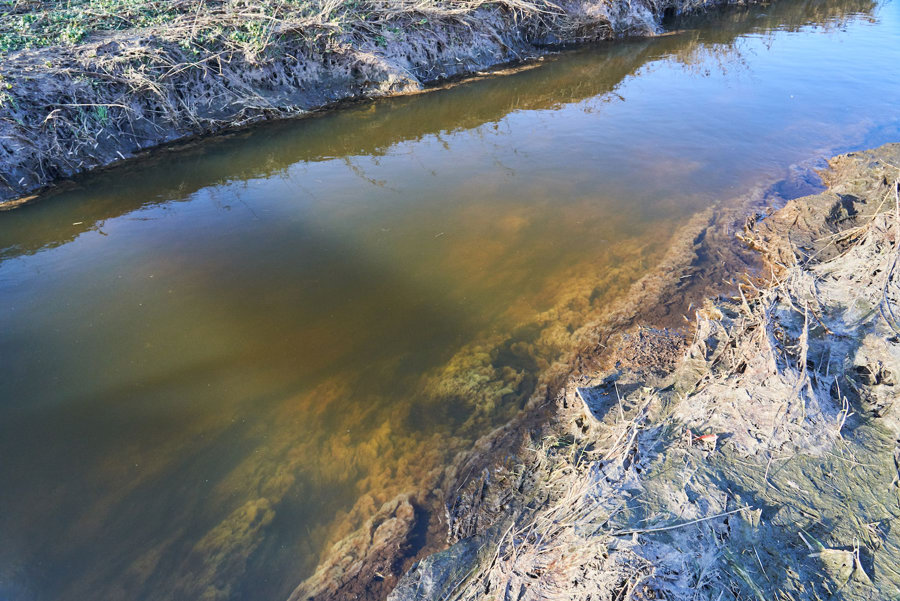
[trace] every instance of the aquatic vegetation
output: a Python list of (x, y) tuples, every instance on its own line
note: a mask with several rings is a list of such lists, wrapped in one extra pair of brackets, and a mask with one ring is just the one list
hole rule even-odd
[[(500, 497), (510, 508), (498, 519), (503, 528), (481, 528), (479, 542), (491, 550), (482, 554), (458, 553), (456, 563), (424, 562), (404, 578), (389, 599), (443, 598), (474, 600), (513, 589), (521, 599), (637, 598), (720, 599), (725, 591), (734, 599), (811, 598), (852, 599), (891, 598), (900, 593), (898, 518), (896, 440), (900, 424), (893, 402), (900, 368), (895, 311), (900, 299), (896, 268), (900, 251), (900, 144), (833, 158), (826, 193), (794, 200), (770, 217), (749, 221), (745, 235), (771, 263), (768, 277), (746, 280), (736, 296), (704, 304), (691, 345), (670, 371), (660, 374), (639, 366), (593, 374), (588, 382), (571, 382), (561, 397), (557, 422), (546, 430), (542, 443), (526, 450), (520, 494), (510, 496), (508, 487), (484, 485), (473, 512), (482, 512)], [(440, 571), (450, 569), (459, 577), (443, 582)], [(505, 472), (502, 463), (493, 474), (498, 482)], [(555, 444), (562, 435), (570, 437), (567, 445)]]

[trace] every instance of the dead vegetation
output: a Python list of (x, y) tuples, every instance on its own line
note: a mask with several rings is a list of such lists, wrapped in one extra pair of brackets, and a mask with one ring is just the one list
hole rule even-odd
[[(772, 261), (767, 277), (745, 282), (735, 299), (708, 304), (698, 314), (697, 333), (680, 363), (665, 377), (632, 370), (601, 374), (564, 394), (557, 434), (545, 438), (526, 471), (535, 483), (504, 527), (482, 543), (492, 550), (463, 580), (433, 599), (681, 599), (884, 599), (900, 595), (900, 476), (897, 463), (900, 414), (893, 405), (900, 366), (900, 340), (896, 317), (900, 291), (896, 269), (900, 252), (900, 144), (834, 158), (827, 193), (794, 201), (773, 216), (750, 223), (745, 234)], [(402, 583), (393, 599), (431, 599), (406, 593)]]

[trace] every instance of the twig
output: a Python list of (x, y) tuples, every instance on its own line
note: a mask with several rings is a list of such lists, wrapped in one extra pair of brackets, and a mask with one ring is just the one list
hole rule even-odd
[(675, 524), (663, 527), (654, 528), (617, 531), (611, 533), (612, 536), (620, 536), (636, 534), (641, 534), (666, 531), (672, 530), (730, 515), (740, 512), (754, 509), (749, 505), (722, 513), (711, 516), (700, 518), (679, 524)]

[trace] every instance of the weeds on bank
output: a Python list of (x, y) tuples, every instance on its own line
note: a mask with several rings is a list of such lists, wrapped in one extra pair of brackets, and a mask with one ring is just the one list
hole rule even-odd
[(81, 42), (90, 33), (97, 31), (111, 31), (162, 24), (176, 17), (186, 3), (180, 2), (133, 0), (78, 0), (42, 2), (33, 0), (0, 0), (0, 52), (9, 52), (26, 48), (42, 47), (57, 44), (75, 44)]
[(461, 18), (486, 4), (526, 14), (552, 14), (559, 11), (550, 0), (361, 0), (263, 0), (256, 2), (242, 0), (0, 0), (0, 54), (26, 49), (60, 45), (74, 45), (86, 40), (91, 34), (165, 26), (159, 34), (177, 40), (187, 49), (202, 51), (233, 47), (256, 53), (262, 52), (279, 37), (290, 33), (313, 37), (338, 33), (370, 37), (383, 47), (387, 42), (386, 34), (400, 35), (403, 30), (396, 22), (403, 21), (404, 27), (427, 26), (432, 19)]

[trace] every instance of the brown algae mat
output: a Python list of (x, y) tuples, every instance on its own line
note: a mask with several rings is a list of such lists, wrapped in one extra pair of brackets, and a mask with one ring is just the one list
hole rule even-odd
[(707, 302), (697, 313), (696, 330), (687, 340), (663, 331), (639, 330), (619, 340), (614, 368), (571, 380), (557, 399), (557, 413), (539, 441), (522, 451), (531, 458), (524, 463), (496, 463), (459, 496), (468, 498), (463, 511), (450, 510), (450, 522), (466, 522), (449, 549), (420, 561), (401, 581), (389, 598), (395, 601), (419, 599), (583, 599), (602, 600), (651, 599), (885, 599), (900, 596), (900, 446), (900, 404), (895, 403), (900, 369), (900, 272), (900, 143), (835, 157), (822, 175), (828, 191), (791, 201), (781, 210), (749, 219), (741, 238), (763, 255), (764, 273), (747, 278), (734, 298)]

